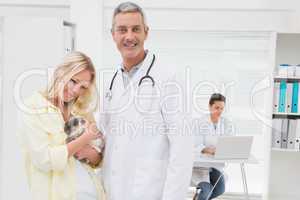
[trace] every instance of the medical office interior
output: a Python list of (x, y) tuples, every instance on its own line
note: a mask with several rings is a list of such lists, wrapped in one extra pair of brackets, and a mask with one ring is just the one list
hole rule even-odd
[[(286, 112), (279, 113), (273, 110), (273, 104), (276, 93), (275, 85), (288, 77), (277, 78), (280, 64), (300, 65), (300, 2), (296, 0), (228, 0), (224, 1), (210, 0), (174, 0), (170, 1), (152, 0), (135, 0), (145, 11), (150, 30), (146, 44), (146, 48), (157, 51), (177, 67), (184, 66), (187, 87), (196, 98), (190, 100), (189, 112), (196, 118), (207, 111), (208, 99), (211, 93), (220, 92), (227, 97), (226, 107), (224, 115), (229, 117), (234, 123), (236, 135), (250, 135), (254, 137), (251, 153), (257, 162), (245, 164), (246, 183), (250, 199), (264, 199), (277, 200), (300, 199), (299, 187), (300, 149), (275, 147), (272, 143), (272, 119), (277, 117), (297, 119), (300, 115), (299, 110), (290, 115)], [(47, 74), (61, 59), (65, 53), (76, 49), (84, 52), (92, 58), (99, 71), (112, 71), (120, 60), (120, 56), (114, 44), (110, 32), (113, 8), (123, 1), (115, 0), (91, 0), (87, 1), (67, 0), (0, 0), (0, 134), (0, 199), (30, 199), (24, 172), (24, 165), (16, 139), (17, 103), (22, 104), (22, 98), (29, 95), (34, 90), (43, 88), (47, 81)], [(226, 192), (217, 199), (245, 199), (245, 183), (238, 163), (228, 163), (225, 170), (227, 175)], [(299, 77), (289, 79), (290, 82), (300, 81)], [(193, 187), (186, 198), (191, 199)], [(100, 76), (98, 85), (103, 81)]]

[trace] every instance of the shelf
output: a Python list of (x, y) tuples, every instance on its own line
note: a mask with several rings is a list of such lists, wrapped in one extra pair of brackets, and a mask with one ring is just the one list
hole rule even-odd
[(286, 152), (299, 152), (300, 150), (298, 149), (291, 149), (277, 148), (271, 148), (272, 151)]
[(275, 82), (279, 82), (283, 80), (289, 83), (292, 83), (296, 81), (300, 81), (300, 77), (285, 77), (275, 76), (274, 79)]
[(296, 119), (300, 118), (300, 113), (273, 113), (273, 118), (285, 118)]
[[(275, 148), (275, 146), (268, 149), (270, 156), (267, 164), (268, 166), (267, 181), (266, 185), (267, 185), (264, 195), (267, 199), (278, 200), (300, 199), (299, 186), (300, 175), (299, 171), (300, 165), (300, 150), (298, 149)], [(300, 46), (300, 34), (291, 34), (293, 33), (283, 34), (275, 33), (273, 47), (275, 50), (272, 55), (275, 62), (273, 73), (273, 91), (274, 97), (272, 98), (273, 102), (268, 102), (274, 106), (274, 98), (275, 96), (276, 100), (280, 97), (278, 89), (280, 81), (284, 81), (288, 83), (300, 83), (300, 76), (295, 77), (287, 76), (291, 74), (282, 74), (275, 73), (279, 70), (278, 66), (283, 63), (300, 63), (300, 58), (299, 54)], [(278, 113), (278, 110), (273, 109), (273, 118), (300, 119), (300, 112), (298, 109), (298, 113), (287, 113), (290, 111), (285, 109), (286, 113)], [(274, 137), (273, 131), (271, 130), (270, 138)], [(273, 128), (279, 128), (274, 124)]]

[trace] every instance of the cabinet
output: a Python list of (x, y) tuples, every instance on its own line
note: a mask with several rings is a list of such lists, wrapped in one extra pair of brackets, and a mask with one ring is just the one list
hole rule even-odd
[[(268, 184), (268, 190), (267, 195), (269, 200), (300, 199), (300, 194), (299, 190), (300, 182), (300, 158), (299, 145), (294, 145), (297, 143), (297, 134), (300, 134), (300, 109), (299, 107), (295, 110), (293, 99), (299, 99), (300, 90), (297, 88), (300, 83), (300, 76), (296, 73), (292, 74), (287, 68), (283, 69), (285, 67), (293, 68), (296, 70), (300, 70), (300, 66), (295, 66), (295, 64), (300, 64), (300, 34), (282, 33), (278, 33), (276, 37), (275, 66), (273, 80), (273, 100), (272, 104), (273, 108), (272, 123), (272, 132), (271, 136), (272, 140), (272, 144), (270, 150)], [(296, 135), (291, 138), (295, 138), (294, 143), (289, 143), (289, 139), (293, 132)], [(281, 132), (277, 130), (279, 121), (281, 124)], [(276, 139), (281, 140), (281, 143), (276, 143)], [(286, 64), (291, 64), (294, 66), (284, 66)], [(275, 105), (278, 101), (278, 107)], [(280, 67), (280, 63), (284, 65)], [(294, 127), (297, 129), (293, 131)]]

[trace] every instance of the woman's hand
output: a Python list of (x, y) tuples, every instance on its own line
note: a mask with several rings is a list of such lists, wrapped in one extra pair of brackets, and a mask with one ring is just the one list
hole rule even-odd
[(210, 147), (206, 147), (200, 152), (204, 154), (214, 155), (215, 154), (216, 148), (213, 146), (208, 146)]
[(97, 139), (99, 136), (100, 138), (100, 133), (98, 129), (97, 128), (95, 123), (90, 123), (86, 122), (85, 129), (85, 131), (81, 136), (67, 144), (68, 152), (68, 156), (70, 157), (74, 155), (75, 153), (79, 151), (84, 147), (92, 140)]
[(101, 133), (100, 132), (97, 128), (96, 124), (94, 123), (89, 123), (87, 122), (85, 127), (85, 131), (81, 137), (83, 137), (89, 141), (92, 140), (96, 139), (100, 137), (101, 137)]

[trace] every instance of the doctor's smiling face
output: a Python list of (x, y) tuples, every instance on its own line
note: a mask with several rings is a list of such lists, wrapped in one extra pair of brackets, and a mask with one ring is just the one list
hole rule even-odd
[[(127, 12), (123, 13), (121, 12), (114, 16), (112, 31), (111, 29), (113, 39), (116, 45), (122, 56), (125, 67), (133, 67), (130, 65), (135, 65), (142, 61), (145, 55), (144, 44), (148, 34), (148, 28), (144, 22), (144, 17), (138, 12)], [(126, 64), (129, 65), (130, 66), (126, 66)]]

